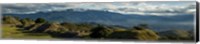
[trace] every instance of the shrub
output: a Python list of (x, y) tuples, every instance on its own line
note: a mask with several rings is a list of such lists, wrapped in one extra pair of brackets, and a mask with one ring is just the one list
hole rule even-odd
[(116, 31), (114, 32), (108, 36), (108, 38), (115, 39), (136, 39), (136, 37), (135, 37), (137, 33), (134, 33), (130, 31)]
[(104, 38), (108, 36), (108, 35), (112, 33), (112, 30), (106, 27), (102, 26), (99, 26), (91, 30), (92, 34), (91, 32), (90, 37), (95, 38)]
[(45, 19), (41, 18), (38, 18), (34, 21), (37, 23), (45, 23), (46, 22)]
[(28, 18), (25, 18), (20, 20), (22, 23), (24, 28), (25, 27), (29, 26), (35, 23), (34, 21)]

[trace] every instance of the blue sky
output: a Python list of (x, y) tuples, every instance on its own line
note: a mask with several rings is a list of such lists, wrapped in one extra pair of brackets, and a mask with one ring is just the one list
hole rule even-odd
[[(184, 14), (195, 14), (196, 10), (195, 5), (196, 5), (194, 1), (188, 2), (184, 1), (180, 2), (176, 1), (178, 2), (161, 2), (157, 1), (159, 2), (122, 2), (106, 3), (99, 3), (89, 2), (85, 3), (81, 2), (67, 3), (57, 3), (41, 4), (2, 4), (3, 12), (3, 13), (7, 13), (22, 14), (28, 14), (40, 12), (45, 12), (56, 11), (60, 11), (68, 9), (75, 9), (77, 11), (84, 11), (89, 9), (90, 10), (104, 10), (117, 13), (125, 14), (129, 14), (129, 15), (133, 14), (142, 15), (151, 15), (164, 16), (168, 16)], [(19, 9), (22, 8), (24, 9)]]

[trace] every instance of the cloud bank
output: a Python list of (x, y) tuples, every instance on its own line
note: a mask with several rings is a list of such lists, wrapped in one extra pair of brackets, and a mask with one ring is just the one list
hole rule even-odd
[(95, 10), (99, 10), (112, 12), (119, 13), (127, 15), (133, 15), (131, 14), (142, 15), (148, 15), (165, 16), (179, 15), (184, 14), (195, 14), (196, 10), (196, 3), (194, 2), (121, 2), (105, 3), (95, 3), (89, 2), (91, 3), (81, 2), (83, 3), (79, 2), (80, 3), (76, 2), (77, 3), (73, 2), (75, 3), (54, 3), (32, 4), (28, 3), (30, 4), (2, 4), (2, 12), (5, 14), (9, 13), (14, 14), (31, 14), (39, 12), (46, 12), (57, 11), (61, 11), (69, 9), (75, 9), (73, 10), (78, 11)]

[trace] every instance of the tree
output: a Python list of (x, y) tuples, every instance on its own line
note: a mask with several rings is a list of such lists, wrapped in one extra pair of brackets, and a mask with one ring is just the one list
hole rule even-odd
[(38, 18), (34, 21), (37, 23), (45, 23), (46, 22), (45, 19), (41, 18)]
[(24, 19), (19, 20), (23, 23), (21, 24), (24, 24), (28, 21), (32, 21), (28, 18), (24, 18)]
[(91, 32), (90, 37), (95, 38), (104, 38), (111, 34), (112, 32), (112, 30), (106, 27), (102, 26), (99, 26), (91, 30), (92, 34)]
[(32, 19), (26, 18), (19, 20), (22, 22), (23, 26), (24, 27), (29, 26), (35, 23)]

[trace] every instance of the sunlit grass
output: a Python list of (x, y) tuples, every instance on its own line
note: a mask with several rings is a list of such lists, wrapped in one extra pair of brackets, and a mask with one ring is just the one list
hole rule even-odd
[(2, 29), (2, 38), (5, 38), (14, 39), (12, 38), (17, 39), (55, 39), (53, 38), (48, 34), (44, 33), (23, 33), (23, 32), (18, 29), (20, 28), (8, 26), (3, 26)]

